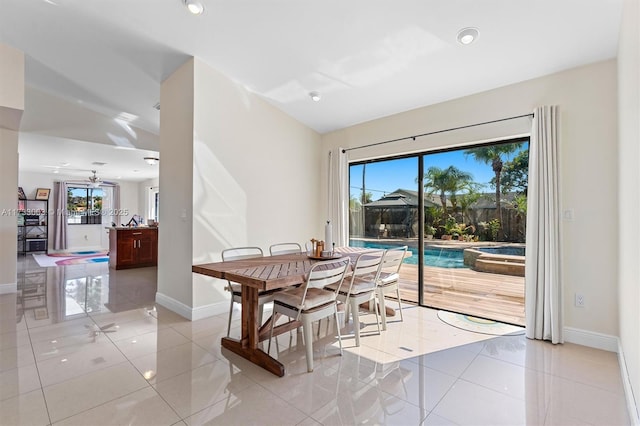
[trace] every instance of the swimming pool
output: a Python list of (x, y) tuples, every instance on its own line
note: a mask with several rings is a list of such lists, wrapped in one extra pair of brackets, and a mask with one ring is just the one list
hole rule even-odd
[[(468, 268), (463, 261), (463, 250), (455, 248), (429, 248), (424, 250), (424, 265), (446, 268)], [(358, 240), (350, 240), (348, 244), (352, 247), (360, 247), (376, 249), (386, 249), (395, 248), (401, 245), (396, 244), (388, 244)], [(416, 248), (409, 247), (409, 250), (412, 251), (412, 256), (405, 259), (403, 263), (417, 265), (418, 263), (418, 256)]]

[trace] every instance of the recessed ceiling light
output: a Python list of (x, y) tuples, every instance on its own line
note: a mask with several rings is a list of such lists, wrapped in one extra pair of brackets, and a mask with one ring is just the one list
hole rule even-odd
[(472, 43), (478, 38), (479, 32), (477, 28), (472, 27), (468, 27), (460, 30), (457, 35), (457, 41), (463, 45), (467, 45)]
[(203, 13), (204, 11), (204, 6), (200, 1), (194, 0), (184, 0), (185, 5), (189, 11), (191, 13), (195, 15), (199, 15)]
[(58, 169), (54, 169), (53, 171), (52, 169), (52, 173), (57, 174), (59, 173), (59, 170)]
[(144, 157), (144, 161), (148, 164), (154, 166), (152, 165), (156, 165), (159, 161), (159, 159), (155, 157)]
[(309, 95), (314, 102), (316, 102), (320, 101), (321, 97), (320, 93), (316, 91), (313, 91), (309, 93)]

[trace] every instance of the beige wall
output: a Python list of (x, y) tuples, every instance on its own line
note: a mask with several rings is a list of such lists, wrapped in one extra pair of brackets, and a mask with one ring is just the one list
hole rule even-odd
[(220, 251), (231, 246), (257, 245), (267, 251), (270, 244), (283, 241), (304, 241), (321, 231), (322, 224), (318, 211), (320, 136), (197, 59), (191, 59), (162, 84), (160, 186), (163, 200), (160, 204), (160, 241), (157, 301), (192, 319), (228, 311), (228, 296), (224, 291), (224, 283), (191, 273), (192, 264), (221, 260)]
[[(474, 95), (376, 120), (331, 133), (323, 136), (323, 152), (338, 146), (347, 148), (454, 127), (530, 113), (536, 106), (558, 104), (560, 113), (561, 163), (561, 209), (574, 209), (574, 221), (563, 221), (562, 282), (564, 293), (564, 311), (566, 327), (612, 336), (618, 336), (617, 266), (618, 248), (615, 236), (618, 225), (616, 213), (617, 198), (617, 110), (616, 61), (610, 60)], [(530, 133), (530, 119), (520, 119), (493, 125), (473, 128), (376, 148), (349, 152), (351, 160), (369, 158), (396, 153), (433, 149)], [(586, 307), (576, 308), (573, 302), (576, 291), (585, 295)]]
[(24, 54), (1, 43), (0, 44), (0, 170), (1, 175), (0, 184), (0, 235), (0, 293), (16, 291), (16, 260), (17, 234), (17, 219), (15, 214), (17, 205), (18, 167), (18, 130), (24, 108)]
[[(193, 67), (193, 59), (182, 66), (162, 83), (161, 90), (160, 150), (162, 159), (159, 172), (159, 183), (163, 190), (164, 198), (171, 202), (160, 203), (160, 215), (162, 219), (158, 234), (159, 243), (158, 260), (158, 302), (165, 305), (175, 302), (178, 306), (167, 306), (175, 310), (187, 310), (193, 307), (193, 297), (191, 272), (192, 250), (192, 202), (193, 126), (193, 100), (194, 96)], [(189, 315), (181, 311), (184, 316)]]
[[(305, 242), (322, 229), (322, 223), (318, 214), (319, 168), (320, 136), (197, 59), (195, 65), (195, 94), (193, 181), (193, 263), (200, 263), (220, 260), (220, 252), (225, 248), (250, 245), (261, 246), (266, 253), (272, 243), (287, 241)], [(214, 304), (226, 299), (227, 295), (222, 295), (223, 286), (199, 275), (194, 275), (194, 287), (199, 305)], [(224, 311), (229, 308), (225, 301), (221, 306)]]
[(25, 75), (25, 62), (23, 53), (4, 44), (0, 43), (0, 128), (19, 131), (22, 114), (24, 110), (25, 100), (25, 87), (24, 83)]
[[(638, 280), (640, 276), (640, 225), (638, 219), (640, 208), (640, 86), (640, 6), (636, 0), (627, 0), (625, 4), (621, 29), (618, 60), (619, 97), (619, 190), (620, 194), (617, 212), (619, 216), (619, 289), (620, 335), (621, 347), (626, 363), (630, 384), (636, 396), (636, 407), (640, 390), (640, 309), (640, 293)], [(640, 421), (637, 412), (631, 414), (637, 425)]]
[(16, 131), (0, 128), (0, 168), (2, 175), (0, 182), (0, 226), (0, 294), (7, 292), (15, 292), (17, 283), (16, 278), (17, 217), (16, 213), (17, 205), (17, 195), (18, 177), (18, 135)]

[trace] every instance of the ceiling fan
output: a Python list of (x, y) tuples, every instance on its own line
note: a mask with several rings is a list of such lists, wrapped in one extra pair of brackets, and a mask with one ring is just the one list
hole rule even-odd
[(91, 170), (93, 174), (93, 176), (90, 176), (88, 179), (90, 183), (89, 186), (93, 188), (98, 188), (100, 185), (102, 181), (102, 179), (96, 176), (96, 170)]

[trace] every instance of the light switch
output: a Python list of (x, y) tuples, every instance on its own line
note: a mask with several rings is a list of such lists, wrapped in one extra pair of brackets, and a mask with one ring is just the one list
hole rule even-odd
[(572, 209), (566, 209), (565, 211), (564, 209), (563, 216), (564, 220), (568, 221), (572, 221), (574, 218), (574, 210)]

